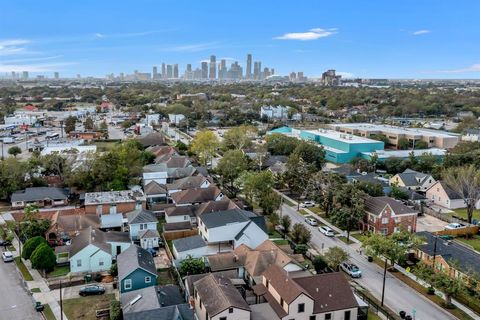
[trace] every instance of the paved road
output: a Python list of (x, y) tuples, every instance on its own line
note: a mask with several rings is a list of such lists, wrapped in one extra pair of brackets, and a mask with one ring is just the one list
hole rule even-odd
[(22, 281), (18, 272), (17, 271), (14, 263), (5, 263), (0, 260), (0, 319), (26, 319), (39, 320), (43, 319), (34, 309), (33, 304), (33, 300), (29, 293), (24, 288)]
[[(350, 254), (351, 260), (354, 263), (362, 270), (362, 278), (356, 281), (362, 286), (371, 292), (375, 297), (380, 298), (381, 294), (383, 275), (383, 269), (374, 263), (370, 263), (366, 260), (365, 256), (361, 256), (355, 249), (336, 238), (326, 237), (318, 231), (318, 228), (310, 226), (304, 222), (304, 217), (297, 213), (295, 209), (285, 204), (282, 206), (282, 214), (290, 216), (292, 220), (292, 224), (300, 222), (306, 225), (312, 233), (311, 243), (318, 251), (322, 252), (322, 247), (326, 249), (333, 246), (338, 246), (343, 248)], [(409, 315), (414, 308), (416, 312), (415, 320), (444, 320), (455, 319), (448, 313), (425, 298), (396, 278), (387, 273), (385, 296), (385, 304), (395, 311), (405, 310)]]

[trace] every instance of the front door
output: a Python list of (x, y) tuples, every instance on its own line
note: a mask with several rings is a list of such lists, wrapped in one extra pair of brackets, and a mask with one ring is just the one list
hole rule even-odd
[(121, 252), (121, 246), (116, 246), (116, 255), (119, 255)]

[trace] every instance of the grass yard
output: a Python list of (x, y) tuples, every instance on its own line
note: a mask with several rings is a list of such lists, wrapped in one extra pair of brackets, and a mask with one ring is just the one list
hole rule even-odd
[(288, 240), (284, 239), (281, 239), (277, 240), (273, 240), (271, 241), (278, 245), (287, 245), (289, 244)]
[(15, 257), (14, 260), (25, 281), (33, 281), (33, 278), (24, 264), (20, 257)]
[(97, 151), (108, 151), (112, 149), (115, 145), (118, 145), (118, 142), (106, 141), (95, 141), (97, 142), (93, 142), (92, 144), (97, 146)]
[(269, 234), (269, 239), (274, 239), (283, 238), (283, 237), (278, 231), (274, 230), (275, 231), (269, 232), (268, 236)]
[(44, 316), (46, 320), (56, 320), (55, 315), (54, 316), (53, 312), (48, 304), (45, 304), (44, 307), (43, 316)]
[(480, 252), (480, 238), (479, 236), (475, 236), (469, 239), (462, 237), (458, 237), (454, 239), (470, 246), (475, 250)]
[(111, 301), (115, 299), (115, 294), (107, 294), (101, 295), (91, 296), (69, 299), (63, 301), (63, 310), (68, 319), (85, 320), (96, 320), (96, 310), (109, 308)]
[[(459, 208), (461, 209), (456, 209), (455, 208), (454, 213), (450, 214), (455, 216), (460, 217), (464, 219), (467, 219), (467, 212), (466, 208)], [(475, 219), (478, 221), (480, 221), (480, 210), (474, 210), (473, 217), (473, 219)]]
[(30, 291), (33, 293), (38, 293), (42, 291), (38, 288), (32, 288)]
[(172, 271), (168, 268), (166, 269), (162, 269), (158, 270), (158, 273), (157, 284), (160, 285), (175, 284), (175, 280), (172, 274)]
[(296, 207), (296, 204), (295, 204), (291, 201), (285, 198), (283, 198), (283, 203), (287, 204), (287, 205), (292, 207)]
[(299, 211), (300, 214), (304, 216), (309, 215), (309, 214), (306, 210), (302, 209)]
[(367, 238), (368, 236), (364, 234), (360, 233), (351, 233), (350, 236), (355, 238), (361, 242), (363, 243)]
[(321, 208), (317, 207), (312, 207), (310, 208), (309, 209), (309, 210), (321, 216), (325, 215), (324, 214), (323, 210)]
[[(355, 242), (350, 239), (349, 239), (347, 243), (347, 237), (343, 236), (340, 236), (336, 238), (338, 238), (338, 239), (347, 244), (352, 244)], [(352, 235), (349, 236), (352, 237)]]
[(383, 318), (381, 318), (371, 310), (369, 310), (368, 315), (368, 316), (367, 320), (380, 320)]
[(47, 276), (48, 277), (56, 277), (63, 276), (67, 275), (70, 271), (70, 266), (68, 265), (64, 265), (66, 266), (55, 266), (53, 271), (48, 273)]

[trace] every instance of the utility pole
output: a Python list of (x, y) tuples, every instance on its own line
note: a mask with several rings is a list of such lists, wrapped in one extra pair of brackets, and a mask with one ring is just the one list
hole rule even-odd
[(62, 282), (60, 279), (60, 302), (59, 300), (60, 304), (60, 319), (63, 320), (63, 307), (62, 290)]
[(437, 245), (438, 235), (433, 236), (435, 237), (433, 253), (433, 258), (432, 267), (434, 271), (435, 269), (435, 263), (436, 257)]
[(1, 143), (1, 149), (2, 147), (1, 154), (1, 159), (3, 162), (4, 158), (4, 143), (2, 138)]
[(387, 265), (388, 260), (386, 257), (385, 260), (384, 270), (383, 279), (382, 294), (381, 301), (381, 305), (383, 308), (384, 304), (385, 288), (386, 281)]

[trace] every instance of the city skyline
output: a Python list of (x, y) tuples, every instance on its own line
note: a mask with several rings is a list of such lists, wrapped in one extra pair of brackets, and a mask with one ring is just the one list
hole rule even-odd
[[(191, 1), (164, 1), (160, 3), (142, 0), (133, 6), (113, 1), (76, 3), (26, 1), (20, 6), (14, 3), (3, 3), (0, 15), (0, 74), (28, 71), (30, 75), (59, 73), (62, 77), (89, 76), (103, 77), (107, 74), (134, 71), (151, 72), (151, 67), (169, 61), (179, 65), (181, 75), (187, 64), (197, 65), (214, 54), (217, 58), (215, 71), (218, 75), (218, 62), (224, 59), (228, 65), (237, 60), (245, 73), (249, 71), (244, 57), (250, 53), (255, 57), (261, 57), (262, 63), (274, 67), (277, 74), (287, 76), (293, 71), (302, 70), (306, 76), (318, 78), (326, 70), (335, 68), (342, 77), (381, 78), (480, 78), (479, 44), (473, 41), (480, 33), (476, 23), (476, 13), (480, 8), (480, 4), (463, 1), (439, 4), (432, 0), (418, 1), (409, 0), (394, 4), (374, 1), (365, 4), (352, 1), (325, 3), (313, 1), (275, 6), (275, 14), (271, 14), (275, 1), (223, 3), (215, 0), (208, 5)], [(257, 59), (253, 58), (250, 68), (253, 72)], [(172, 14), (161, 14), (167, 8)]]

